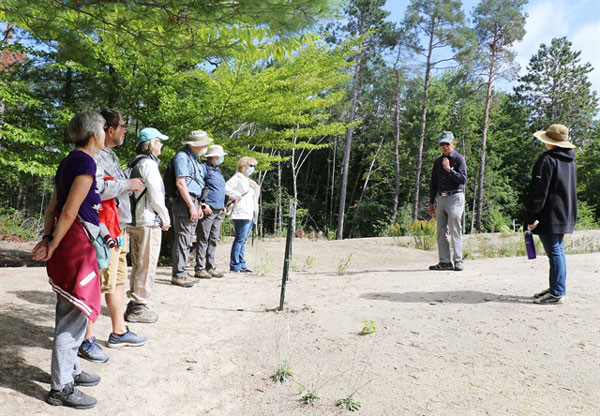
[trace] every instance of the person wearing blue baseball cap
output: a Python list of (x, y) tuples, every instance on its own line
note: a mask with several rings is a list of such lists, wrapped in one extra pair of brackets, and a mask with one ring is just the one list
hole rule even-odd
[[(467, 174), (466, 163), (464, 157), (455, 151), (456, 143), (452, 131), (443, 131), (438, 140), (438, 144), (443, 154), (435, 160), (432, 171), (430, 186), (430, 199), (429, 212), (432, 218), (436, 218), (437, 228), (437, 236), (439, 263), (429, 267), (430, 270), (449, 270), (462, 271), (464, 267), (462, 255), (462, 232), (461, 221), (464, 210), (465, 200), (464, 192)], [(454, 266), (451, 261), (450, 244), (450, 237), (452, 237)]]
[(130, 278), (130, 287), (126, 294), (130, 300), (126, 309), (125, 318), (128, 322), (153, 323), (158, 320), (158, 315), (148, 308), (148, 302), (154, 282), (161, 244), (162, 231), (167, 231), (171, 226), (170, 217), (165, 202), (164, 186), (159, 170), (160, 156), (163, 143), (169, 137), (159, 132), (156, 128), (148, 127), (141, 130), (137, 150), (137, 155), (129, 162), (130, 178), (140, 178), (144, 180), (145, 188), (132, 194), (131, 199), (132, 223), (128, 229), (130, 238), (130, 249), (132, 268)]

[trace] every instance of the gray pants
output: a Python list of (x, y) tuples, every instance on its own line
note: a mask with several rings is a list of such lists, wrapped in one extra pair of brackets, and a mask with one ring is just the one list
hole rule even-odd
[(51, 363), (51, 388), (55, 390), (62, 390), (63, 387), (74, 381), (73, 376), (80, 374), (82, 371), (79, 359), (77, 353), (79, 347), (84, 339), (88, 319), (81, 311), (66, 300), (62, 296), (57, 295), (54, 342), (53, 343)]
[[(196, 230), (198, 221), (190, 221), (190, 216), (188, 207), (181, 197), (177, 197), (173, 203), (173, 220), (174, 236), (172, 252), (172, 276), (180, 278), (187, 277), (186, 267), (190, 254), (191, 247), (196, 237)], [(197, 210), (200, 210), (200, 201), (194, 201)]]
[(217, 212), (221, 211), (213, 209), (213, 214), (205, 215), (198, 223), (197, 231), (196, 264), (196, 270), (207, 269), (207, 270), (216, 269), (215, 256), (217, 244), (219, 240), (222, 221), (222, 216)]
[(461, 221), (464, 208), (464, 193), (458, 193), (453, 195), (437, 197), (436, 213), (437, 227), (437, 238), (439, 257), (440, 263), (451, 263), (450, 244), (450, 237), (452, 237), (454, 253), (454, 262), (462, 262), (462, 234)]

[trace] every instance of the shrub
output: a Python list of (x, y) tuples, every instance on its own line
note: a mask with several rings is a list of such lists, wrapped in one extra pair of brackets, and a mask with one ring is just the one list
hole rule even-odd
[(413, 236), (415, 242), (416, 248), (426, 250), (431, 250), (434, 245), (436, 241), (436, 224), (434, 219), (432, 219), (427, 221), (423, 220), (418, 220), (413, 223), (410, 228), (410, 235)]
[(39, 237), (43, 230), (44, 218), (27, 217), (20, 211), (9, 208), (2, 208), (0, 211), (0, 239), (5, 239), (16, 238), (28, 240), (34, 240)]

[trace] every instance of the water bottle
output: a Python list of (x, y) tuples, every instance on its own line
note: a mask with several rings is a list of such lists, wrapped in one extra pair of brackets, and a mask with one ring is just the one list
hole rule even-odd
[[(524, 233), (525, 246), (527, 253), (528, 259), (535, 259), (536, 257), (536, 252), (534, 240), (532, 231), (530, 229), (526, 229)], [(533, 225), (537, 225), (540, 221), (536, 220)]]

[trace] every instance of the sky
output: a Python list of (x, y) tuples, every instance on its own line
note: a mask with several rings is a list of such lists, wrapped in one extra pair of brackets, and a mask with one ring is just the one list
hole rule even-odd
[[(524, 9), (528, 14), (526, 25), (526, 34), (521, 42), (515, 43), (513, 47), (517, 54), (516, 61), (520, 66), (519, 76), (525, 74), (527, 65), (530, 59), (538, 50), (541, 43), (550, 44), (552, 38), (566, 36), (568, 40), (572, 42), (572, 50), (581, 51), (580, 63), (590, 62), (595, 69), (588, 76), (592, 84), (592, 89), (598, 92), (600, 97), (600, 0), (530, 0)], [(387, 0), (384, 8), (392, 13), (387, 19), (394, 22), (401, 22), (409, 0)], [(467, 17), (471, 17), (472, 11), (478, 4), (480, 0), (463, 0), (463, 9)], [(512, 84), (506, 84), (507, 89), (512, 89)]]

